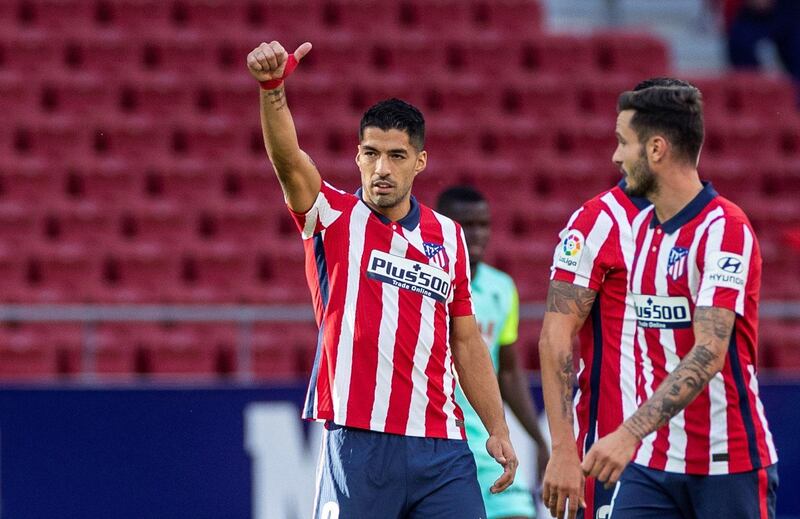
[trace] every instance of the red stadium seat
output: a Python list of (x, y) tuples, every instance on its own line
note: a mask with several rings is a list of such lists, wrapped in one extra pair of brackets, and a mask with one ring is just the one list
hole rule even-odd
[(283, 379), (307, 376), (313, 364), (313, 356), (316, 351), (317, 337), (316, 327), (311, 323), (294, 323), (288, 324), (277, 323), (271, 324), (258, 325), (254, 328), (252, 337), (253, 341), (251, 364), (252, 373), (257, 378)]
[(529, 34), (540, 29), (543, 23), (544, 15), (541, 4), (536, 0), (494, 0), (475, 3), (473, 13), (474, 20), (479, 25), (506, 34)]
[(601, 71), (616, 73), (622, 72), (638, 76), (642, 78), (667, 75), (670, 66), (667, 48), (663, 41), (648, 34), (630, 34), (619, 32), (596, 33), (591, 38), (595, 48), (595, 62)]
[(640, 80), (648, 76), (639, 76), (628, 74), (606, 74), (601, 81), (591, 78), (583, 78), (578, 87), (578, 99), (579, 109), (582, 114), (589, 114), (612, 121), (616, 116), (618, 99), (621, 93), (633, 89)]
[[(332, 33), (319, 35), (312, 41), (314, 48), (303, 59), (302, 64), (297, 73), (303, 75), (333, 74), (334, 78), (340, 80), (344, 77), (352, 77), (369, 71), (370, 63), (368, 46), (353, 33)], [(290, 47), (304, 43), (299, 39), (294, 45), (286, 44)], [(293, 52), (295, 49), (287, 49), (287, 52)], [(254, 47), (259, 43), (255, 42)]]
[(30, 291), (27, 282), (27, 272), (25, 260), (20, 254), (18, 249), (4, 238), (0, 243), (0, 291), (2, 291), (3, 299), (6, 303), (12, 303), (27, 302), (30, 297)]
[(219, 354), (216, 344), (211, 336), (200, 333), (192, 325), (178, 325), (155, 330), (152, 335), (142, 336), (142, 358), (144, 371), (152, 376), (212, 377), (216, 376)]
[(100, 155), (139, 160), (143, 157), (162, 157), (169, 156), (173, 150), (172, 134), (166, 126), (148, 117), (130, 117), (125, 119), (107, 120), (96, 123), (94, 133), (94, 151)]
[(113, 113), (117, 108), (117, 94), (108, 84), (108, 80), (99, 75), (72, 73), (68, 75), (51, 77), (48, 82), (43, 84), (40, 93), (39, 111), (49, 114), (61, 114), (78, 117), (83, 117), (99, 113)]
[(796, 102), (794, 86), (788, 77), (771, 77), (763, 74), (739, 72), (727, 75), (724, 82), (727, 93), (727, 107), (730, 113), (738, 115), (768, 116), (771, 120), (787, 115), (796, 115)]
[(43, 158), (32, 157), (15, 160), (7, 156), (0, 165), (0, 200), (4, 202), (34, 203), (39, 202), (48, 202), (63, 197), (64, 177), (61, 171)]
[[(271, 0), (267, 2), (251, 2), (248, 6), (247, 16), (252, 30), (260, 32), (265, 35), (280, 34), (292, 35), (292, 38), (297, 38), (301, 35), (309, 35), (304, 38), (311, 38), (326, 32), (322, 30), (322, 13), (323, 3), (319, 1), (297, 0)], [(291, 41), (286, 38), (279, 38), (271, 36), (266, 37), (287, 43), (298, 45), (303, 41)], [(252, 44), (251, 50), (261, 41), (257, 41)], [(286, 49), (291, 52), (295, 49)]]
[(140, 202), (122, 209), (119, 214), (119, 232), (123, 239), (140, 244), (171, 245), (194, 242), (196, 230), (190, 213), (173, 201), (163, 200), (155, 200), (147, 202)]
[(384, 37), (373, 45), (370, 54), (371, 65), (374, 70), (397, 74), (407, 74), (412, 77), (419, 74), (429, 75), (443, 70), (446, 60), (446, 48), (439, 39), (431, 37), (432, 33), (421, 33), (402, 34)]
[(195, 299), (195, 302), (236, 302), (243, 298), (242, 293), (255, 277), (255, 263), (250, 255), (239, 251), (234, 247), (227, 245), (216, 245), (212, 248), (199, 248), (187, 252), (183, 259), (182, 283), (185, 294)]
[(94, 202), (84, 201), (76, 203), (67, 203), (63, 202), (50, 205), (44, 219), (44, 235), (47, 240), (54, 243), (92, 247), (107, 245), (119, 240), (114, 213)]
[(70, 116), (49, 116), (44, 119), (30, 120), (18, 126), (15, 132), (15, 142), (16, 152), (18, 156), (34, 155), (52, 160), (81, 159), (93, 151), (92, 140), (93, 136), (91, 131), (83, 124), (79, 124), (78, 119)]
[(232, 33), (240, 30), (247, 25), (248, 5), (242, 1), (218, 0), (177, 0), (172, 5), (170, 14), (172, 23), (177, 27), (206, 31), (216, 34)]
[(66, 244), (55, 246), (51, 245), (32, 252), (28, 258), (27, 265), (27, 276), (31, 291), (31, 297), (33, 301), (41, 303), (65, 303), (69, 302), (86, 303), (95, 300), (98, 294), (100, 278), (100, 265), (99, 258), (90, 254), (89, 250), (80, 244)]
[(410, 30), (433, 35), (460, 34), (469, 33), (472, 28), (472, 13), (468, 2), (456, 0), (407, 0), (396, 4), (399, 8), (398, 15), (399, 28), (404, 31)]
[(52, 35), (48, 35), (45, 31), (28, 30), (10, 33), (3, 33), (0, 37), (0, 65), (2, 69), (19, 72), (25, 74), (42, 74), (47, 73), (51, 74), (55, 71), (59, 71), (63, 66), (60, 53), (53, 51), (52, 47), (54, 43)]
[(706, 139), (703, 149), (704, 154), (715, 157), (738, 158), (752, 160), (756, 158), (770, 159), (778, 153), (780, 146), (780, 140), (776, 127), (767, 121), (757, 118), (749, 118), (733, 117), (711, 122), (706, 127)]
[(574, 89), (564, 81), (562, 77), (552, 74), (541, 73), (528, 78), (520, 78), (506, 83), (501, 90), (500, 108), (507, 116), (539, 120), (561, 120), (565, 118), (574, 117), (576, 112), (576, 95)]
[(222, 155), (230, 153), (238, 153), (248, 149), (249, 142), (239, 133), (234, 121), (226, 118), (213, 117), (181, 121), (172, 127), (171, 136), (172, 153), (177, 157), (189, 157), (210, 159)]
[(475, 45), (474, 33), (449, 37), (445, 39), (428, 35), (424, 38), (429, 41), (428, 46), (433, 48), (429, 59), (425, 54), (420, 58), (428, 69), (435, 65), (441, 68), (446, 67), (449, 71), (468, 74), (490, 79), (500, 74), (510, 77), (514, 77), (524, 70), (525, 62), (523, 58), (523, 43), (517, 39), (510, 39), (491, 33), (481, 36), (479, 45)]
[(113, 323), (99, 324), (94, 331), (89, 343), (92, 347), (88, 353), (94, 374), (103, 378), (112, 377), (133, 377), (137, 371), (137, 365), (138, 349), (140, 345), (140, 337), (144, 328), (153, 329), (154, 325), (134, 323), (129, 324)]
[(156, 117), (162, 120), (166, 117), (172, 119), (185, 115), (193, 109), (191, 95), (191, 86), (187, 85), (178, 74), (171, 71), (161, 73), (147, 74), (128, 73), (122, 77), (122, 82), (119, 92), (119, 109), (124, 113), (137, 116)]
[(104, 296), (108, 302), (133, 303), (155, 303), (167, 301), (169, 296), (175, 292), (180, 273), (180, 262), (176, 254), (157, 244), (134, 244), (116, 248), (103, 259), (103, 275), (105, 286)]
[(81, 27), (92, 27), (94, 20), (94, 11), (92, 3), (81, 0), (20, 0), (18, 4), (19, 8), (18, 13), (22, 22), (26, 25), (47, 31), (51, 34), (56, 33), (70, 33)]
[(206, 161), (195, 159), (162, 161), (143, 169), (142, 194), (151, 200), (163, 200), (190, 207), (196, 204), (198, 200), (211, 201), (221, 198), (221, 182), (215, 177), (216, 173)]
[(19, 201), (11, 202), (0, 204), (0, 235), (4, 244), (12, 246), (19, 246), (23, 244), (28, 244), (37, 243), (37, 238), (40, 238), (42, 234), (42, 218), (41, 214), (37, 209), (33, 209), (25, 203)]
[(35, 89), (27, 82), (24, 74), (13, 71), (0, 71), (0, 113), (11, 120), (25, 116), (36, 111), (38, 100)]
[(540, 370), (539, 350), (538, 345), (542, 322), (541, 320), (524, 319), (520, 321), (519, 334), (516, 345), (518, 359), (524, 368), (528, 370)]
[(142, 189), (139, 174), (133, 162), (117, 158), (108, 158), (97, 160), (76, 162), (68, 165), (64, 181), (64, 195), (72, 199), (91, 201), (98, 204), (109, 205), (140, 197)]
[(54, 378), (58, 375), (58, 357), (56, 349), (51, 345), (46, 336), (37, 330), (23, 326), (10, 328), (6, 327), (0, 330), (0, 379), (7, 380), (43, 379)]
[[(586, 38), (568, 35), (556, 34), (543, 34), (534, 36), (526, 36), (522, 43), (523, 67), (527, 70), (536, 74), (543, 73), (556, 74), (563, 77), (568, 76), (582, 75), (595, 72), (596, 68), (591, 41)], [(516, 38), (508, 37), (512, 40)]]
[(131, 34), (149, 34), (172, 29), (171, 8), (172, 3), (159, 0), (101, 0), (97, 5), (97, 16), (100, 23), (113, 28), (126, 31)]
[(197, 227), (202, 238), (216, 242), (226, 242), (241, 247), (262, 245), (268, 238), (277, 234), (279, 229), (278, 224), (272, 213), (257, 202), (250, 203), (243, 202), (235, 204), (227, 204), (214, 207), (207, 207), (200, 212)]

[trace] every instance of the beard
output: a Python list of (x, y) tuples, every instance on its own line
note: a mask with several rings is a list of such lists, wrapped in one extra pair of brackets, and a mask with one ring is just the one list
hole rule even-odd
[(391, 208), (396, 206), (402, 202), (408, 195), (411, 189), (410, 185), (404, 192), (396, 191), (392, 194), (380, 195), (373, 195), (370, 191), (369, 195), (370, 201), (376, 206), (382, 208)]
[[(658, 185), (655, 175), (649, 165), (645, 154), (643, 152), (633, 166), (630, 172), (626, 172), (626, 186), (625, 193), (633, 197), (647, 198), (658, 192)], [(631, 185), (631, 180), (635, 181), (635, 185)]]

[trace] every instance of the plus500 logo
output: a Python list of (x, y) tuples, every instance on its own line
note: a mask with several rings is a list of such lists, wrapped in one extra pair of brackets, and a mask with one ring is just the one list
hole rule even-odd
[(645, 328), (656, 328), (667, 329), (686, 328), (691, 326), (691, 315), (688, 300), (684, 297), (670, 297), (641, 294), (633, 294), (638, 326)]

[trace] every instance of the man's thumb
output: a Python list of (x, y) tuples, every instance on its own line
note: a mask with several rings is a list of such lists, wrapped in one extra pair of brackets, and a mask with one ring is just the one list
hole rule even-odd
[(305, 42), (298, 47), (293, 53), (295, 58), (299, 62), (312, 48), (312, 44), (309, 42)]

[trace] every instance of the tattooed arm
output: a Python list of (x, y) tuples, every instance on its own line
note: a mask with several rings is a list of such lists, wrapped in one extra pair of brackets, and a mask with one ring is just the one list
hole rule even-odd
[(724, 366), (730, 338), (735, 322), (735, 313), (727, 309), (711, 307), (697, 307), (693, 319), (693, 329), (695, 337), (695, 345), (644, 404), (613, 433), (595, 443), (583, 463), (584, 472), (610, 485), (616, 483), (622, 471), (630, 460), (639, 442), (645, 437), (668, 423), (670, 419), (690, 404), (709, 382)]
[(580, 465), (573, 428), (574, 419), (572, 406), (574, 373), (573, 362), (573, 340), (589, 315), (596, 296), (596, 291), (561, 281), (550, 281), (542, 331), (540, 336), (539, 349), (544, 400), (552, 442), (552, 451), (542, 484), (544, 502), (554, 517), (563, 517), (566, 506), (566, 499), (569, 498), (569, 517), (574, 518), (579, 505), (583, 502), (584, 478)]
[[(321, 187), (321, 178), (318, 171), (310, 157), (300, 149), (293, 120), (286, 101), (285, 86), (281, 86), (271, 90), (260, 89), (260, 106), (261, 122), (265, 146), (270, 160), (281, 184), (287, 203), (292, 210), (303, 214), (311, 208), (316, 199)], [(251, 73), (259, 82), (282, 77), (288, 54), (278, 42), (262, 43), (262, 44), (249, 54), (247, 62)], [(298, 62), (311, 50), (310, 43), (304, 43), (293, 53)]]

